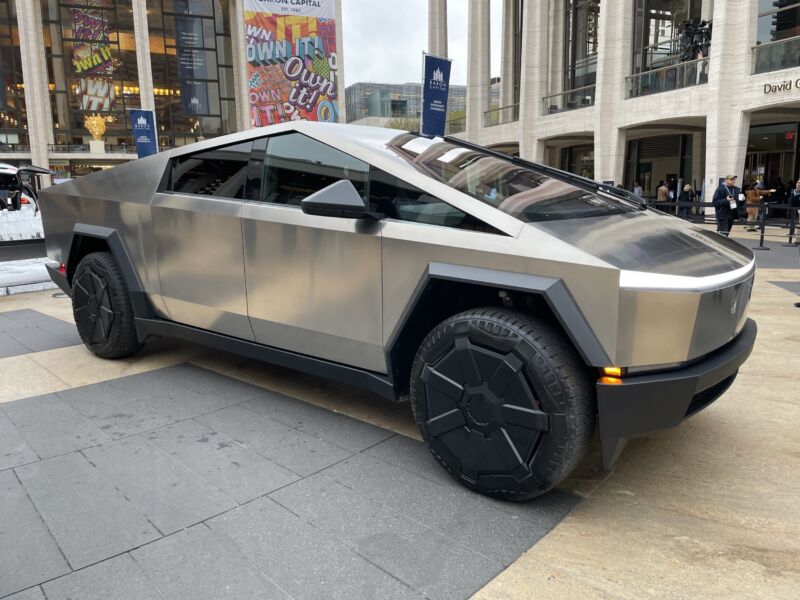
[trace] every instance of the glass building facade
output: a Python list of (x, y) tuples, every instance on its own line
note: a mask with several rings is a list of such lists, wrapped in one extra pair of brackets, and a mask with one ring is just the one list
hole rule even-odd
[(0, 146), (9, 151), (17, 150), (22, 151), (28, 150), (27, 120), (18, 27), (15, 0), (0, 0)]
[(230, 22), (230, 8), (228, 0), (147, 0), (150, 51), (159, 142), (161, 148), (184, 145), (205, 138), (236, 131), (235, 95)]
[(139, 85), (131, 0), (41, 0), (46, 61), (53, 126), (54, 150), (83, 150), (92, 136), (86, 128), (86, 117), (97, 114), (105, 119), (105, 142), (114, 150), (132, 148), (132, 139), (126, 109), (140, 107)]

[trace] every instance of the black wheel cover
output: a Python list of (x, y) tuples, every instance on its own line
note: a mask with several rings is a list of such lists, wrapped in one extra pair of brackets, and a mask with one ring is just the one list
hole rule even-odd
[(542, 408), (526, 365), (533, 351), (524, 340), (492, 335), (472, 329), (457, 326), (439, 340), (424, 357), (425, 363), (420, 374), (426, 409), (420, 424), (433, 451), (451, 472), (457, 475), (466, 486), (487, 491), (494, 489), (512, 490), (531, 478), (530, 462), (544, 433), (550, 429), (551, 417)]
[(110, 297), (107, 283), (103, 277), (89, 267), (81, 272), (74, 283), (73, 298), (75, 320), (80, 331), (85, 332), (87, 338), (91, 344), (105, 344), (108, 340), (114, 321), (115, 315)]

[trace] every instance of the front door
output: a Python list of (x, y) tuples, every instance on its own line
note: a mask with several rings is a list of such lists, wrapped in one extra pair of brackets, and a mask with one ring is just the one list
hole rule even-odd
[(349, 178), (362, 194), (366, 194), (369, 167), (365, 163), (300, 133), (289, 133), (268, 138), (264, 162), (252, 161), (263, 171), (260, 199), (244, 202), (243, 214), (244, 256), (250, 321), (256, 342), (378, 372), (387, 372), (382, 342), (381, 241), (379, 224), (372, 221), (307, 215), (299, 208), (302, 199), (338, 180)]
[(176, 322), (252, 341), (253, 337), (247, 314), (241, 215), (247, 180), (247, 169), (252, 143), (248, 142), (179, 157), (173, 161), (166, 189), (156, 195), (152, 203), (152, 218), (157, 246), (159, 273), (162, 293), (170, 318)]

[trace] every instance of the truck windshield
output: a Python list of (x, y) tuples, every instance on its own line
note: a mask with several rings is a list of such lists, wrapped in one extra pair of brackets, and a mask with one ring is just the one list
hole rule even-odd
[(641, 210), (638, 205), (620, 198), (613, 198), (579, 188), (567, 181), (560, 180), (507, 160), (483, 152), (444, 141), (439, 138), (430, 139), (411, 134), (403, 134), (393, 140), (388, 146), (418, 170), (429, 176), (525, 222), (533, 222), (595, 217), (637, 212)]

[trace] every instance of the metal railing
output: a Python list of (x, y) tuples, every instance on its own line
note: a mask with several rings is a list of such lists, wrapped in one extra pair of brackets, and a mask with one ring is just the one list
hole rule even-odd
[(632, 98), (676, 90), (707, 83), (709, 61), (707, 57), (626, 77), (626, 98)]
[(554, 114), (586, 107), (593, 106), (595, 102), (595, 95), (596, 85), (591, 85), (543, 97), (542, 100), (542, 115)]
[(759, 74), (789, 68), (800, 66), (800, 36), (796, 36), (788, 39), (754, 46), (751, 48), (752, 58), (752, 74)]
[(680, 38), (676, 37), (653, 44), (647, 46), (639, 50), (634, 51), (634, 63), (640, 70), (651, 70), (675, 64), (679, 59), (681, 53)]
[(451, 135), (464, 132), (466, 129), (466, 116), (460, 116), (462, 117), (457, 117), (446, 122), (446, 126), (445, 130), (447, 135)]
[(30, 145), (22, 144), (12, 144), (0, 143), (0, 153), (30, 153)]
[[(89, 144), (48, 144), (48, 151), (54, 153), (87, 153), (91, 152)], [(115, 154), (132, 154), (136, 152), (135, 147), (127, 144), (105, 144), (104, 147), (106, 153)]]
[(519, 120), (519, 104), (514, 104), (489, 110), (484, 112), (484, 127), (494, 126)]

